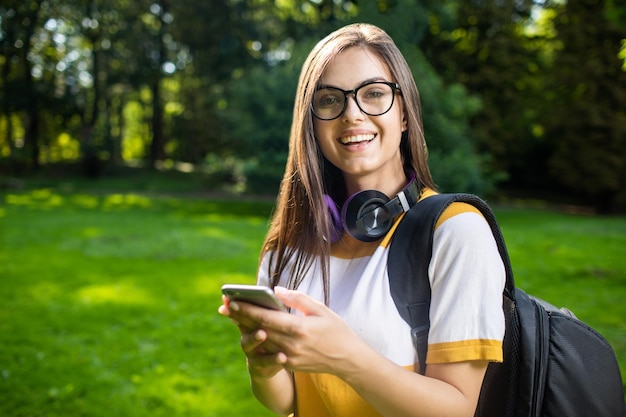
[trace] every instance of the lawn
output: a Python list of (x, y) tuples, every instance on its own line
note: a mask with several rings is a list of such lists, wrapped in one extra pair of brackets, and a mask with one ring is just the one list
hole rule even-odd
[(0, 310), (0, 416), (205, 416), (268, 415), (250, 395), (243, 356), (239, 351), (236, 328), (216, 313), (220, 300), (219, 290), (222, 282), (254, 282), (258, 250), (266, 228), (271, 205), (267, 203), (226, 202), (168, 198), (151, 198), (130, 193), (114, 194), (56, 193), (47, 190), (5, 195), (0, 210), (0, 294), (4, 300)]
[[(222, 200), (205, 197), (185, 197), (126, 191), (93, 191), (60, 187), (28, 189), (0, 194), (0, 343), (0, 415), (9, 417), (24, 416), (267, 416), (272, 415), (256, 403), (249, 391), (244, 358), (239, 349), (236, 328), (215, 312), (220, 302), (219, 287), (226, 282), (253, 283), (258, 253), (272, 208), (272, 201)], [(626, 368), (626, 272), (626, 217), (598, 217), (569, 215), (546, 210), (500, 208), (496, 210), (508, 244), (519, 286), (556, 304), (565, 305), (606, 336), (616, 350), (623, 372)]]

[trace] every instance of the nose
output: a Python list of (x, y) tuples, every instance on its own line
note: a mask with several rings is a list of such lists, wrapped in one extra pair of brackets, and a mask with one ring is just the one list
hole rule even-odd
[(363, 120), (364, 114), (358, 105), (356, 101), (356, 97), (354, 93), (347, 95), (346, 100), (347, 100), (346, 104), (346, 108), (343, 115), (343, 121), (348, 121)]

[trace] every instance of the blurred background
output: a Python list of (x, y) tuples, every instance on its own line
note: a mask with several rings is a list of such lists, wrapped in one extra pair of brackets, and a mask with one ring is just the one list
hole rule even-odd
[(0, 417), (272, 416), (252, 396), (237, 328), (216, 313), (223, 283), (254, 283), (258, 259), (286, 159), (294, 96), (301, 66), (310, 49), (329, 32), (351, 22), (370, 22), (387, 30), (407, 58), (419, 86), (432, 172), (442, 192), (475, 192), (493, 204), (507, 242), (518, 287), (572, 311), (606, 337), (615, 350), (623, 376), (626, 369), (626, 65), (626, 4), (621, 0), (25, 0), (0, 0), (0, 375)]
[(37, 175), (52, 178), (71, 175), (97, 179), (122, 178), (134, 169), (194, 172), (201, 188), (243, 193), (272, 194), (277, 190), (286, 157), (293, 99), (301, 65), (312, 46), (330, 31), (352, 22), (369, 22), (384, 28), (394, 39), (411, 65), (421, 94), (425, 127), (434, 179), (443, 191), (467, 191), (500, 198), (538, 198), (603, 213), (626, 209), (626, 8), (622, 0), (496, 0), (210, 0), (1, 0), (0, 15), (0, 188), (20, 188), (22, 179)]

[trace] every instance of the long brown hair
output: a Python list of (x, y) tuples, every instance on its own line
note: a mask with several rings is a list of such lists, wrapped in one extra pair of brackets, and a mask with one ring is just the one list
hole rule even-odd
[(272, 221), (262, 249), (262, 256), (270, 252), (269, 272), (271, 287), (276, 286), (282, 273), (289, 272), (288, 288), (297, 288), (315, 259), (319, 256), (325, 299), (328, 304), (328, 262), (330, 254), (330, 237), (331, 224), (323, 195), (328, 194), (337, 202), (345, 201), (345, 187), (340, 171), (324, 158), (316, 141), (310, 104), (318, 82), (331, 60), (341, 52), (351, 47), (362, 47), (377, 54), (388, 66), (392, 75), (400, 86), (408, 130), (402, 135), (401, 152), (405, 171), (415, 173), (419, 188), (427, 187), (435, 189), (427, 162), (427, 149), (424, 137), (418, 91), (410, 69), (404, 57), (388, 34), (377, 27), (367, 24), (352, 24), (335, 31), (319, 42), (310, 53), (302, 67), (294, 105), (287, 163)]

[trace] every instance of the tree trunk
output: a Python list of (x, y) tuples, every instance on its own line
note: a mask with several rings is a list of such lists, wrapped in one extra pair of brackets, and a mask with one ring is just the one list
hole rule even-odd
[(150, 157), (151, 166), (156, 168), (156, 163), (165, 159), (165, 140), (163, 130), (163, 107), (161, 103), (160, 79), (155, 79), (151, 86), (152, 98), (152, 137)]
[(30, 25), (26, 28), (25, 37), (25, 47), (21, 55), (24, 65), (24, 78), (26, 101), (26, 106), (25, 110), (26, 118), (25, 123), (24, 146), (29, 155), (31, 168), (36, 171), (40, 169), (40, 163), (39, 158), (40, 154), (39, 139), (39, 99), (34, 87), (34, 81), (32, 75), (32, 66), (28, 58), (32, 45), (31, 40), (38, 22), (40, 8), (42, 1), (35, 2), (36, 7), (31, 9), (28, 21)]

